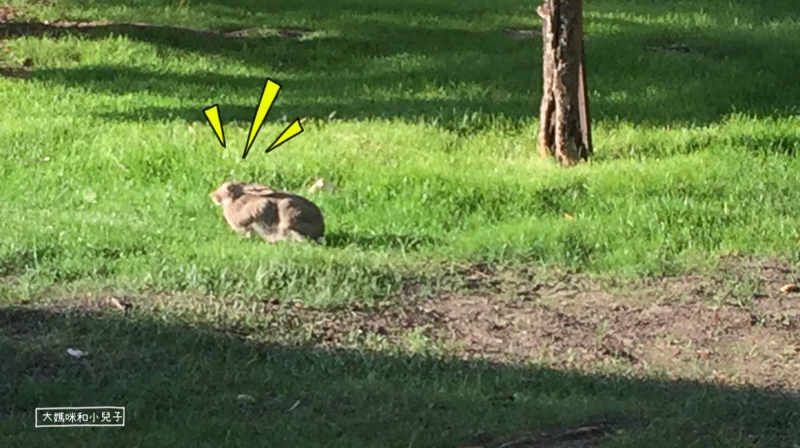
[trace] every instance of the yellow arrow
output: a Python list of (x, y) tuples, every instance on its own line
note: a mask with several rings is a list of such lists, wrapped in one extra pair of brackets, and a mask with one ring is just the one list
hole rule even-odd
[(303, 132), (303, 129), (299, 119), (297, 119), (287, 127), (281, 134), (270, 146), (264, 153), (267, 153), (274, 149), (278, 146), (282, 144)]
[(251, 127), (247, 144), (244, 151), (243, 157), (245, 159), (270, 109), (276, 98), (281, 86), (277, 83), (268, 78), (265, 84)]
[(223, 127), (221, 121), (220, 117), (218, 104), (216, 104), (204, 110), (203, 111), (209, 123), (210, 124), (223, 148), (226, 146)]

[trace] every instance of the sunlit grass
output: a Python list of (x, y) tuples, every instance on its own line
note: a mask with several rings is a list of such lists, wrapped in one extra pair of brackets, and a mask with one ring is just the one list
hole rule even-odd
[[(538, 40), (512, 40), (496, 29), (502, 25), (537, 26), (528, 6), (506, 0), (488, 9), (470, 2), (451, 11), (442, 4), (414, 3), (405, 8), (344, 2), (339, 12), (285, 11), (272, 15), (259, 5), (119, 4), (61, 2), (54, 7), (26, 9), (43, 17), (99, 18), (156, 22), (224, 29), (251, 26), (302, 26), (330, 31), (307, 41), (206, 38), (179, 31), (147, 30), (118, 34), (97, 31), (55, 39), (23, 38), (4, 42), (16, 59), (33, 58), (35, 69), (28, 79), (0, 79), (5, 107), (0, 109), (3, 189), (0, 193), (0, 268), (12, 281), (2, 288), (7, 299), (35, 296), (51, 286), (203, 291), (208, 293), (289, 296), (313, 302), (373, 297), (395, 289), (409, 276), (437, 277), (437, 260), (491, 260), (503, 263), (542, 262), (600, 275), (638, 275), (680, 271), (703, 257), (734, 250), (798, 257), (800, 209), (794, 206), (800, 176), (795, 155), (800, 144), (795, 87), (782, 81), (797, 59), (787, 50), (800, 42), (792, 14), (769, 16), (763, 9), (743, 3), (719, 13), (708, 4), (675, 3), (671, 7), (607, 2), (587, 7), (588, 52), (596, 150), (592, 163), (566, 171), (536, 156), (536, 114), (539, 95)], [(325, 213), (330, 238), (327, 247), (269, 246), (233, 235), (207, 196), (224, 178), (247, 179), (301, 192), (318, 176), (334, 181), (338, 189), (313, 196)], [(265, 77), (277, 79), (284, 87), (247, 160), (240, 157)], [(292, 119), (308, 116), (305, 133), (266, 156), (262, 151)], [(222, 150), (202, 116), (202, 109), (218, 102), (229, 145)], [(664, 54), (647, 49), (674, 43), (688, 45), (688, 54)]]

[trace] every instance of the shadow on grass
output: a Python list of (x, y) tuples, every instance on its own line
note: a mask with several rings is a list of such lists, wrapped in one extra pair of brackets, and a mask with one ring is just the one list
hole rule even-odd
[(427, 246), (435, 246), (441, 243), (439, 239), (424, 235), (383, 234), (385, 233), (370, 235), (345, 232), (335, 232), (326, 234), (325, 238), (327, 246), (336, 247), (355, 246), (363, 250), (382, 249), (389, 249), (407, 251), (415, 251)]
[[(530, 431), (556, 431), (600, 418), (641, 417), (640, 424), (615, 435), (609, 446), (693, 447), (762, 447), (793, 446), (800, 436), (797, 397), (753, 388), (737, 389), (684, 382), (628, 379), (614, 376), (594, 376), (544, 369), (399, 354), (391, 355), (354, 349), (333, 351), (299, 344), (297, 335), (280, 338), (286, 323), (274, 322), (249, 341), (203, 327), (192, 327), (133, 310), (129, 316), (77, 313), (68, 309), (39, 310), (0, 307), (0, 412), (0, 429), (6, 446), (87, 446), (138, 445), (151, 447), (196, 446), (231, 446), (452, 447)], [(125, 406), (126, 428), (33, 429), (35, 407)], [(88, 358), (72, 358), (65, 352), (70, 347), (89, 352)], [(320, 343), (325, 335), (305, 335)], [(243, 401), (239, 394), (247, 394), (254, 400)], [(548, 443), (551, 447), (578, 446)], [(365, 334), (353, 340), (364, 343)]]
[(744, 147), (752, 153), (762, 155), (777, 154), (795, 157), (800, 151), (800, 133), (796, 132), (786, 132), (775, 135), (748, 135), (731, 138), (731, 144)]
[[(281, 99), (281, 114), (324, 119), (334, 110), (343, 119), (397, 118), (428, 121), (453, 132), (468, 134), (487, 127), (514, 130), (537, 116), (541, 80), (539, 39), (515, 40), (498, 30), (441, 29), (409, 24), (406, 16), (421, 15), (464, 21), (464, 28), (471, 26), (467, 22), (490, 12), (482, 6), (464, 6), (448, 13), (442, 4), (384, 5), (379, 7), (341, 1), (336, 13), (325, 13), (306, 5), (269, 7), (244, 1), (227, 5), (224, 13), (235, 17), (238, 11), (308, 15), (310, 21), (335, 23), (337, 34), (308, 40), (272, 37), (258, 38), (227, 38), (183, 29), (114, 25), (68, 30), (44, 30), (36, 26), (22, 34), (78, 33), (95, 40), (118, 34), (165, 48), (228, 57), (252, 68), (264, 68), (264, 76), (239, 76), (220, 74), (193, 75), (147, 71), (135, 68), (103, 66), (43, 69), (34, 70), (32, 78), (112, 94), (147, 91), (203, 104), (220, 99), (207, 97), (213, 85), (217, 92), (255, 98), (267, 77), (274, 77), (285, 86)], [(783, 81), (800, 62), (796, 54), (786, 51), (799, 42), (787, 32), (770, 34), (707, 28), (688, 29), (679, 25), (649, 24), (589, 14), (587, 26), (619, 30), (613, 33), (592, 34), (586, 43), (593, 118), (599, 121), (625, 121), (643, 125), (709, 124), (732, 112), (760, 115), (785, 116), (797, 111), (794, 99), (800, 96), (800, 86)], [(151, 120), (178, 119), (203, 122), (202, 107), (144, 107), (131, 111), (109, 111), (105, 117), (117, 120)], [(254, 104), (219, 103), (225, 120), (251, 122)], [(689, 53), (671, 54), (647, 50), (676, 44), (687, 45)], [(694, 5), (676, 1), (669, 13), (692, 12)], [(752, 5), (753, 20), (768, 20), (764, 6)], [(604, 2), (591, 7), (602, 11), (617, 3)], [(503, 4), (510, 15), (520, 9), (520, 5)], [(214, 9), (215, 2), (194, 7)]]

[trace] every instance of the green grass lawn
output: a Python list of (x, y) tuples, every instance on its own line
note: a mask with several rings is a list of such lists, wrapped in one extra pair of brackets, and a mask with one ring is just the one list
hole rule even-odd
[[(169, 0), (60, 0), (47, 3), (10, 1), (29, 17), (145, 22), (213, 29), (303, 27), (317, 31), (302, 39), (274, 37), (222, 38), (174, 28), (99, 27), (48, 37), (22, 36), (0, 42), (0, 66), (31, 58), (34, 68), (26, 78), (0, 78), (0, 304), (105, 291), (120, 294), (183, 293), (232, 298), (275, 297), (317, 305), (370, 300), (398, 291), (409, 279), (434, 288), (444, 278), (448, 262), (555, 265), (591, 275), (629, 277), (675, 273), (707, 266), (715, 255), (736, 251), (800, 259), (800, 107), (796, 68), (800, 66), (800, 6), (791, 0), (586, 1), (586, 49), (595, 152), (591, 162), (568, 170), (537, 157), (536, 136), (541, 84), (541, 39), (515, 40), (500, 30), (504, 26), (539, 28), (535, 1), (310, 0), (293, 2)], [(174, 446), (190, 441), (197, 446), (446, 446), (468, 437), (470, 428), (489, 427), (501, 433), (531, 421), (534, 429), (556, 422), (577, 422), (591, 411), (619, 411), (674, 396), (661, 385), (484, 367), (461, 374), (457, 364), (401, 357), (381, 359), (246, 346), (171, 323), (98, 321), (13, 314), (8, 321), (31, 319), (43, 330), (33, 347), (92, 341), (101, 348), (101, 364), (88, 367), (78, 362), (60, 367), (82, 383), (25, 379), (0, 392), (22, 408), (80, 401), (126, 400), (139, 447)], [(794, 446), (771, 431), (795, 404), (702, 388), (658, 411), (671, 424), (618, 440), (614, 446), (670, 446), (685, 435), (683, 446)], [(224, 179), (249, 180), (303, 193), (318, 176), (335, 182), (336, 190), (309, 195), (324, 210), (327, 245), (269, 245), (233, 234), (208, 196)], [(259, 96), (268, 77), (284, 86), (246, 160), (241, 158)], [(23, 437), (24, 418), (0, 424), (0, 433), (15, 434), (10, 446), (49, 446), (53, 432)], [(477, 412), (488, 395), (528, 386), (517, 408)], [(73, 447), (125, 441), (125, 433), (101, 430), (64, 435)], [(296, 117), (306, 117), (304, 133), (266, 155), (266, 147)], [(201, 111), (218, 103), (228, 145), (222, 149)], [(258, 413), (234, 398), (272, 378), (274, 390), (258, 397)], [(6, 359), (24, 359), (29, 348), (5, 343)], [(214, 317), (177, 315), (178, 320), (213, 324)], [(689, 53), (651, 51), (674, 44), (687, 46)], [(0, 373), (24, 375), (12, 365)]]
[[(800, 208), (796, 206), (800, 172), (795, 154), (800, 144), (796, 101), (800, 87), (787, 81), (799, 58), (789, 50), (799, 44), (796, 8), (743, 2), (717, 8), (715, 2), (661, 2), (659, 6), (605, 1), (587, 6), (587, 52), (596, 148), (594, 162), (568, 171), (536, 158), (535, 136), (540, 84), (539, 40), (515, 40), (498, 30), (503, 26), (537, 27), (532, 5), (522, 2), (464, 3), (451, 10), (446, 2), (391, 3), (338, 2), (336, 6), (233, 4), (229, 6), (183, 2), (63, 2), (30, 11), (42, 18), (81, 18), (138, 21), (219, 29), (297, 25), (325, 32), (305, 39), (223, 39), (180, 30), (94, 30), (57, 39), (21, 38), (3, 43), (16, 59), (32, 58), (35, 69), (28, 79), (0, 79), (4, 101), (0, 114), (4, 187), (0, 192), (0, 267), (18, 281), (2, 290), (6, 300), (39, 293), (51, 285), (126, 289), (197, 290), (210, 293), (270, 294), (318, 302), (370, 296), (394, 289), (426, 260), (449, 259), (555, 263), (590, 273), (626, 275), (671, 272), (689, 267), (710, 254), (738, 250), (798, 256)], [(225, 178), (247, 179), (302, 192), (317, 176), (333, 180), (339, 189), (313, 197), (328, 217), (328, 248), (267, 247), (255, 240), (242, 241), (227, 228), (207, 193)], [(259, 96), (267, 76), (284, 85), (248, 158), (240, 159)], [(310, 117), (304, 133), (266, 156), (263, 151), (289, 122), (299, 116)], [(221, 149), (201, 110), (218, 102), (229, 146)], [(663, 54), (644, 47), (687, 44), (688, 54)]]

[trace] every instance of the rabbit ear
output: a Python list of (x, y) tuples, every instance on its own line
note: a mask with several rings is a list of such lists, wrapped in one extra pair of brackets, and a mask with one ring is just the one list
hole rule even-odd
[(240, 183), (236, 182), (228, 182), (227, 189), (231, 194), (232, 196), (237, 197), (242, 195), (243, 193), (243, 187)]

